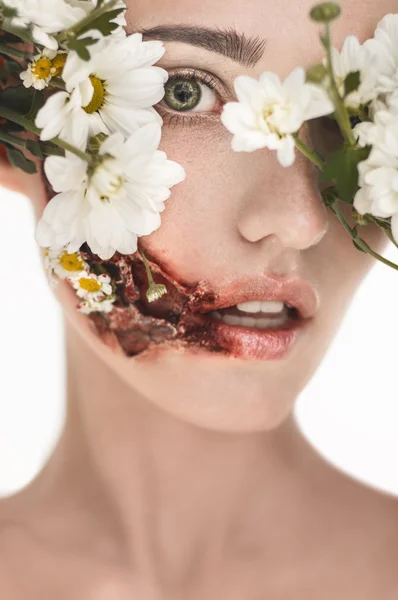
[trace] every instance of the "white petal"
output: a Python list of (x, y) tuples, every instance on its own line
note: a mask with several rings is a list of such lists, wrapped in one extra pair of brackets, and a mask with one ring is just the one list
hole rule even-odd
[(55, 192), (62, 192), (79, 188), (85, 180), (87, 176), (87, 167), (86, 163), (77, 157), (73, 156), (67, 157), (50, 156), (45, 160), (44, 167), (45, 173)]
[(295, 142), (293, 136), (286, 136), (283, 140), (283, 142), (280, 147), (277, 151), (277, 155), (279, 163), (284, 167), (289, 167), (294, 163), (295, 159)]

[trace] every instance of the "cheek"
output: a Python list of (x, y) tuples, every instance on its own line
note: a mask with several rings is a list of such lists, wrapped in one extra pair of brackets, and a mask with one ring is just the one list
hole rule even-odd
[(230, 149), (231, 136), (220, 124), (208, 126), (173, 127), (165, 125), (161, 149), (165, 151), (170, 159), (180, 163), (186, 171), (186, 180), (174, 188), (163, 213), (161, 226), (156, 232), (142, 239), (145, 247), (173, 272), (173, 266), (186, 283), (194, 283), (209, 273), (209, 267), (215, 252), (227, 245), (223, 242), (234, 227), (234, 198), (240, 197), (239, 191), (245, 183), (238, 170), (233, 167), (239, 162)]

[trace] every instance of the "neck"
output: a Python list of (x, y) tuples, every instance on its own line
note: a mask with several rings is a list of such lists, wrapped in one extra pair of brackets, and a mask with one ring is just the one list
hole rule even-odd
[(74, 333), (68, 332), (69, 391), (66, 424), (58, 446), (47, 466), (47, 471), (52, 473), (51, 481), (63, 481), (63, 493), (74, 494), (88, 503), (87, 514), (99, 513), (95, 531), (111, 523), (110, 529), (123, 547), (123, 554), (145, 578), (164, 584), (183, 580), (193, 564), (207, 572), (220, 572), (221, 564), (232, 560), (231, 556), (254, 549), (276, 551), (287, 534), (294, 545), (300, 515), (295, 508), (299, 502), (302, 512), (306, 474), (317, 464), (318, 456), (304, 439), (291, 416), (275, 431), (242, 435), (217, 433), (198, 428), (167, 414), (126, 386), (117, 375), (98, 359)]

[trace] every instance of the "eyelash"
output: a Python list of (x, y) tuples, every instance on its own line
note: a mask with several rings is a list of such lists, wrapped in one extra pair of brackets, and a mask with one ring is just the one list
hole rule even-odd
[[(204, 120), (218, 120), (221, 110), (217, 113), (192, 113), (174, 112), (168, 107), (166, 108), (163, 104), (159, 104), (155, 107), (163, 118), (164, 123), (170, 124), (193, 126)], [(229, 99), (224, 95), (219, 81), (209, 73), (204, 71), (198, 71), (194, 69), (185, 69), (183, 70), (176, 70), (171, 73), (168, 80), (168, 84), (176, 79), (194, 80), (206, 85), (212, 90), (217, 91), (218, 98), (224, 105)]]

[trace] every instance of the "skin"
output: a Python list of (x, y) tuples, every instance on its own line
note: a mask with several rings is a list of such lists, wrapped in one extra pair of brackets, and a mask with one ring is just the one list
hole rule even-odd
[[(65, 310), (68, 363), (67, 419), (60, 440), (39, 475), (22, 492), (0, 502), (0, 581), (6, 600), (33, 598), (137, 599), (251, 599), (394, 600), (398, 595), (398, 529), (397, 500), (354, 481), (327, 463), (303, 437), (292, 415), (296, 399), (318, 367), (360, 283), (373, 265), (372, 259), (356, 250), (335, 218), (321, 204), (314, 170), (301, 155), (286, 172), (267, 149), (251, 154), (231, 152), (231, 136), (216, 118), (183, 128), (165, 124), (161, 149), (187, 169), (187, 180), (174, 189), (159, 230), (143, 240), (145, 250), (174, 277), (188, 286), (203, 281), (215, 285), (266, 272), (307, 279), (316, 290), (320, 306), (313, 325), (287, 358), (278, 362), (245, 361), (158, 345), (134, 359), (100, 341), (91, 320), (76, 312), (73, 292), (62, 282), (56, 292)], [(158, 64), (168, 70), (188, 67), (209, 71), (232, 90), (234, 77), (246, 73), (256, 77), (268, 69), (284, 78), (296, 65), (309, 66), (322, 58), (317, 29), (307, 16), (313, 1), (265, 0), (217, 2), (210, 0), (132, 0), (128, 2), (130, 31), (168, 23), (185, 23), (226, 28), (239, 25), (239, 31), (268, 39), (265, 55), (254, 68), (243, 67), (226, 58), (186, 44), (166, 43), (167, 52)], [(362, 41), (372, 36), (377, 21), (396, 8), (396, 0), (343, 0), (344, 17), (334, 28), (335, 45), (340, 48), (347, 34), (355, 34)], [(1, 183), (30, 196), (39, 219), (47, 200), (44, 182), (38, 177), (23, 177), (2, 163)], [(387, 244), (377, 228), (369, 227), (363, 237), (380, 253)], [(311, 133), (322, 137), (321, 129)]]

